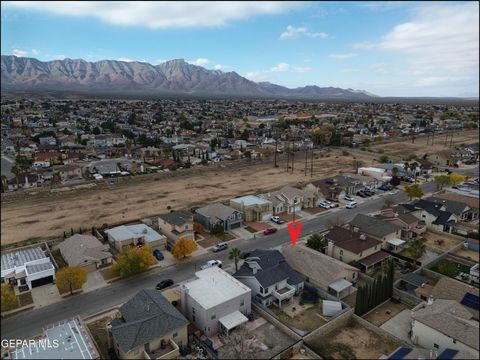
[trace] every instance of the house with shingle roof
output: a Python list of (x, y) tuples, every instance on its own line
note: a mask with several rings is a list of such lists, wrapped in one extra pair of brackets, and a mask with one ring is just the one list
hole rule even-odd
[[(289, 244), (284, 244), (281, 250), (286, 260), (292, 268), (302, 275), (308, 278), (310, 282), (316, 285), (340, 299), (347, 297), (353, 290), (353, 284), (357, 282), (359, 269), (313, 249), (309, 248), (303, 244), (299, 244), (292, 246)], [(340, 291), (336, 291), (339, 284), (343, 285)]]
[(252, 290), (252, 298), (263, 305), (268, 306), (272, 304), (280, 307), (287, 302), (290, 302), (294, 295), (302, 291), (304, 286), (304, 279), (294, 271), (286, 261), (283, 255), (277, 250), (269, 250), (255, 249), (249, 256), (238, 270), (232, 275)]
[(195, 240), (193, 225), (193, 213), (185, 210), (178, 211), (174, 211), (164, 214), (159, 215), (158, 220), (158, 226), (162, 233), (166, 235), (168, 242), (174, 244), (181, 238), (191, 240)]
[(101, 267), (106, 266), (112, 263), (112, 255), (110, 251), (110, 246), (107, 244), (103, 244), (95, 237), (91, 235), (75, 234), (68, 238), (67, 238), (56, 247), (61, 253), (63, 257), (69, 266), (82, 267), (88, 272), (93, 271)]
[(183, 346), (188, 344), (187, 326), (189, 322), (159, 291), (150, 289), (143, 289), (118, 309), (122, 317), (113, 319), (110, 325), (110, 331), (113, 341), (113, 346), (120, 359), (144, 359), (179, 358), (179, 347)]
[(466, 351), (477, 358), (479, 357), (479, 325), (478, 321), (473, 320), (473, 315), (455, 300), (443, 300), (437, 299), (427, 303), (423, 303), (412, 310), (412, 320), (411, 339), (414, 344), (419, 345), (427, 349), (431, 349), (440, 353), (448, 348), (456, 350)]
[(384, 249), (394, 250), (398, 247), (400, 247), (406, 242), (400, 239), (401, 235), (401, 227), (389, 221), (379, 218), (362, 214), (357, 214), (349, 223), (350, 229), (358, 228), (362, 232), (374, 239), (381, 241)]
[(458, 222), (458, 217), (454, 214), (446, 210), (445, 204), (431, 201), (423, 199), (417, 201), (411, 205), (412, 214), (421, 220), (425, 222), (428, 228), (438, 231), (451, 232), (454, 225)]
[(220, 224), (222, 225), (225, 231), (241, 227), (242, 221), (242, 216), (241, 212), (229, 206), (224, 205), (220, 203), (215, 203), (200, 208), (195, 211), (194, 217), (195, 221), (201, 224), (206, 230), (211, 231), (215, 225)]
[(328, 242), (326, 253), (329, 256), (346, 263), (358, 262), (366, 272), (369, 272), (380, 265), (391, 256), (386, 252), (382, 251), (382, 242), (360, 231), (357, 227), (350, 229), (338, 226), (333, 226), (325, 236)]
[(401, 238), (406, 239), (410, 239), (415, 238), (426, 232), (427, 230), (425, 223), (413, 215), (408, 212), (402, 210), (402, 207), (393, 207), (395, 208), (384, 207), (380, 212), (380, 214), (376, 217), (384, 221), (387, 221), (401, 228)]
[(303, 190), (288, 186), (281, 188), (280, 190), (259, 195), (260, 197), (265, 199), (271, 202), (273, 206), (273, 212), (275, 215), (284, 212), (291, 213), (299, 211), (303, 208), (311, 208), (316, 206), (317, 199), (318, 197), (313, 191)]

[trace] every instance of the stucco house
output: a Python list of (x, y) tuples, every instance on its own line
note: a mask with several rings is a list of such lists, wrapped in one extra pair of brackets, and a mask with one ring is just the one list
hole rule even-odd
[(174, 211), (169, 213), (159, 215), (158, 220), (158, 226), (162, 233), (166, 235), (169, 243), (175, 244), (180, 238), (191, 240), (195, 240), (195, 236), (193, 226), (193, 213), (183, 210), (178, 211)]
[(265, 221), (269, 220), (273, 213), (273, 205), (271, 201), (256, 196), (250, 195), (239, 197), (230, 200), (230, 207), (231, 207), (241, 212), (243, 217), (244, 221)]
[(106, 230), (105, 231), (108, 237), (108, 241), (117, 249), (120, 250), (124, 247), (130, 246), (147, 245), (152, 248), (160, 249), (165, 248), (166, 242), (166, 237), (160, 234), (151, 228), (144, 224), (136, 224), (134, 225), (123, 225)]
[(215, 225), (220, 224), (222, 225), (225, 231), (233, 229), (240, 228), (243, 220), (241, 212), (229, 206), (224, 205), (220, 203), (215, 203), (200, 208), (196, 210), (194, 217), (195, 221), (201, 224), (207, 231), (211, 231)]
[(291, 213), (299, 211), (303, 208), (311, 208), (316, 206), (317, 197), (313, 191), (307, 191), (287, 186), (279, 190), (259, 195), (263, 198), (271, 202), (273, 206), (273, 212), (275, 215), (284, 212)]

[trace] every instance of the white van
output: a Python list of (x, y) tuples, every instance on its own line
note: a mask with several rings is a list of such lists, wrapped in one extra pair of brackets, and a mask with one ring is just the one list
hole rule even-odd
[(349, 203), (346, 206), (347, 209), (352, 209), (356, 207), (357, 207), (357, 202), (353, 201)]

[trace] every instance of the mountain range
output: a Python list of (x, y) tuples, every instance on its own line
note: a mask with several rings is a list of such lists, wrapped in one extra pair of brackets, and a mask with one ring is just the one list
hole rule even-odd
[(20, 57), (9, 55), (1, 55), (1, 89), (6, 92), (14, 90), (32, 92), (47, 91), (102, 93), (164, 95), (233, 96), (276, 98), (362, 100), (372, 100), (378, 96), (361, 90), (345, 89), (312, 85), (292, 89), (267, 82), (256, 83), (241, 76), (234, 71), (228, 72), (217, 70), (210, 70), (189, 63), (182, 59), (177, 59), (164, 62), (158, 65), (153, 65), (143, 62), (129, 62), (110, 60), (104, 60), (96, 62), (90, 62), (80, 59), (68, 59), (43, 62), (34, 58)]

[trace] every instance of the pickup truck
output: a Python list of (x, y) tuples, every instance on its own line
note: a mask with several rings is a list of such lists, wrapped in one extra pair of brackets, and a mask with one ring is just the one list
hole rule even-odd
[(222, 261), (220, 260), (209, 260), (206, 264), (201, 266), (202, 271), (203, 270), (211, 267), (218, 266), (220, 269), (222, 266)]

